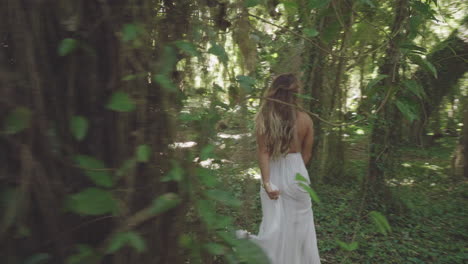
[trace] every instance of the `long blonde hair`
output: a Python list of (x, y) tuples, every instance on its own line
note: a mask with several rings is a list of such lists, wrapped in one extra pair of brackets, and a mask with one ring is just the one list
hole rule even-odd
[(300, 84), (297, 77), (290, 73), (286, 74), (282, 74), (276, 77), (269, 88), (265, 92), (264, 97), (266, 97), (261, 105), (259, 110), (255, 118), (256, 133), (260, 135), (263, 135), (266, 141), (265, 143), (270, 156), (274, 159), (289, 152), (289, 147), (293, 139), (296, 132), (296, 108), (293, 106), (270, 100), (267, 98), (278, 100), (290, 104), (297, 105), (297, 97), (295, 94), (299, 92)]

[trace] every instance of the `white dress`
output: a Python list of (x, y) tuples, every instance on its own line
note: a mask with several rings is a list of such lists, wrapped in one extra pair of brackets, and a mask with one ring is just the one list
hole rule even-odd
[(320, 260), (318, 250), (311, 199), (308, 193), (300, 186), (295, 178), (297, 173), (299, 173), (310, 182), (309, 176), (302, 158), (301, 153), (290, 153), (275, 160), (270, 159), (270, 180), (272, 188), (281, 190), (278, 200), (271, 200), (263, 188), (260, 189), (261, 202), (263, 215), (258, 235), (247, 235), (246, 231), (240, 229), (237, 233), (238, 237), (246, 236), (262, 248), (272, 264), (319, 264)]

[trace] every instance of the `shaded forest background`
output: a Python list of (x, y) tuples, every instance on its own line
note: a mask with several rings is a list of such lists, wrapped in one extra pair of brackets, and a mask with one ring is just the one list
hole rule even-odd
[(62, 1), (0, 0), (0, 207), (0, 259), (6, 264), (27, 263), (267, 263), (261, 250), (248, 241), (235, 239), (233, 231), (239, 228), (257, 232), (261, 218), (259, 172), (256, 162), (252, 120), (265, 89), (275, 75), (291, 71), (302, 79), (301, 109), (312, 116), (316, 130), (312, 164), (308, 166), (312, 182), (308, 190), (311, 195), (322, 263), (467, 263), (467, 251), (468, 108), (467, 63), (468, 55), (467, 2), (454, 0), (244, 0), (96, 0)]

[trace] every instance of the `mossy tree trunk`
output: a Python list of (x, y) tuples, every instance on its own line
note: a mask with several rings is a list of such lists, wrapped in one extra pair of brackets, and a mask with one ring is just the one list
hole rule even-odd
[(408, 18), (409, 4), (409, 0), (397, 0), (395, 8), (395, 15), (391, 33), (392, 39), (390, 39), (383, 61), (379, 69), (379, 74), (389, 76), (380, 82), (385, 89), (380, 89), (377, 94), (378, 102), (375, 104), (382, 106), (376, 109), (379, 110), (372, 121), (372, 130), (370, 138), (370, 143), (369, 160), (367, 176), (363, 184), (364, 192), (368, 201), (370, 206), (379, 205), (387, 209), (386, 207), (392, 203), (392, 198), (389, 190), (386, 184), (386, 180), (392, 175), (395, 167), (395, 149), (398, 137), (397, 132), (394, 128), (398, 125), (395, 121), (398, 120), (399, 113), (389, 97), (391, 89), (398, 85), (399, 80), (400, 54), (399, 46), (405, 37), (402, 31)]

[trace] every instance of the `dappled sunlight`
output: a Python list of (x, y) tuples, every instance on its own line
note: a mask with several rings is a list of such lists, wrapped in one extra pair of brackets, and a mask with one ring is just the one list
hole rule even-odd
[(193, 147), (197, 145), (197, 143), (193, 141), (189, 141), (185, 142), (177, 142), (170, 144), (169, 143), (169, 147), (173, 149), (180, 148), (189, 148)]
[(427, 163), (423, 163), (425, 164), (420, 167), (425, 168), (430, 170), (437, 171), (443, 170), (443, 168), (439, 166), (432, 164), (430, 164), (426, 162)]
[(392, 187), (399, 186), (410, 186), (415, 184), (415, 180), (411, 178), (397, 179), (393, 178), (386, 181), (387, 185)]
[(239, 134), (229, 134), (220, 132), (220, 133), (217, 134), (218, 137), (225, 139), (235, 139), (237, 140), (242, 138), (243, 137), (249, 137), (253, 134), (249, 133)]
[(259, 180), (261, 179), (261, 175), (257, 168), (249, 168), (247, 169), (242, 171), (238, 174), (245, 175), (246, 175), (252, 178)]
[(408, 163), (404, 162), (406, 163), (402, 163), (401, 165), (406, 168), (408, 168), (412, 167), (412, 165)]
[(194, 162), (198, 162), (202, 167), (212, 169), (220, 169), (222, 164), (232, 163), (232, 161), (226, 159), (216, 160), (218, 159), (209, 158), (204, 160), (199, 162), (199, 161), (200, 158), (198, 157), (194, 159)]

